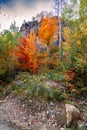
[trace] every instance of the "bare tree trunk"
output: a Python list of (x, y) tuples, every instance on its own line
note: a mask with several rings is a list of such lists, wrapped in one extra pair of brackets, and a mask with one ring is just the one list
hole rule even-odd
[(48, 57), (50, 57), (50, 48), (48, 44), (47, 47)]
[(62, 32), (61, 27), (61, 0), (58, 1), (60, 2), (57, 2), (58, 6), (57, 15), (58, 13), (59, 25), (59, 37), (58, 35), (59, 43), (59, 58), (61, 62), (62, 60), (62, 45), (61, 41), (62, 43), (61, 38), (61, 30)]
[(62, 41), (61, 36), (62, 38), (62, 29), (61, 18), (62, 4), (64, 1), (65, 0), (54, 0), (55, 4), (55, 10), (57, 11), (57, 15), (59, 20), (58, 27), (59, 25), (59, 33), (58, 37), (59, 41), (59, 58), (61, 62), (62, 60)]
[[(61, 33), (62, 33), (61, 17), (59, 17), (59, 59), (60, 59), (60, 61), (62, 61), (62, 40), (61, 40), (62, 34)], [(60, 12), (62, 12), (60, 11)], [(61, 6), (61, 5), (60, 5)], [(61, 10), (61, 9), (60, 10)]]

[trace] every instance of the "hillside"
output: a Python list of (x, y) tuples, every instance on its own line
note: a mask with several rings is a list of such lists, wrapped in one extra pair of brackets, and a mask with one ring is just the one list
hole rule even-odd
[(19, 130), (23, 130), (21, 129), (27, 130), (31, 128), (32, 130), (36, 130), (40, 129), (40, 130), (44, 129), (49, 130), (61, 130), (64, 126), (66, 121), (65, 110), (65, 104), (68, 103), (75, 105), (80, 111), (83, 117), (80, 121), (79, 119), (79, 126), (81, 130), (86, 130), (85, 125), (86, 125), (87, 113), (87, 102), (86, 98), (83, 97), (78, 95), (79, 96), (75, 96), (74, 93), (70, 92), (69, 88), (66, 86), (64, 86), (64, 77), (54, 69), (53, 68), (49, 70), (47, 66), (47, 68), (43, 66), (42, 71), (40, 70), (39, 74), (33, 75), (28, 72), (19, 72), (19, 74), (15, 77), (16, 78), (7, 85), (3, 85), (3, 96), (0, 101), (0, 117), (2, 125), (4, 120), (4, 125), (8, 126), (9, 127), (14, 127), (14, 130), (17, 128)]
[[(75, 0), (65, 4), (63, 0), (60, 3), (59, 0), (54, 0), (54, 5), (57, 10), (57, 17), (50, 13), (44, 13), (42, 12), (35, 17), (34, 16), (32, 21), (24, 22), (19, 31), (15, 22), (11, 25), (9, 30), (3, 30), (3, 32), (0, 32), (0, 129), (17, 130), (79, 130), (87, 130), (87, 0), (82, 1), (82, 0), (79, 1)], [(60, 10), (63, 6), (65, 10)], [(61, 16), (59, 11), (62, 11)]]

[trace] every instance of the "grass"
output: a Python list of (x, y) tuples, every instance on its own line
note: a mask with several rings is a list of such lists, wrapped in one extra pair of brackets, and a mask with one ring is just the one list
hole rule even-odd
[[(56, 100), (60, 101), (64, 99), (64, 95), (60, 89), (53, 87), (55, 86), (51, 87), (48, 86), (44, 83), (49, 80), (50, 80), (54, 81), (52, 80), (56, 81), (57, 79), (57, 74), (55, 77), (53, 73), (52, 76), (48, 73), (46, 73), (43, 75), (44, 74), (39, 75), (41, 74), (36, 75), (32, 75), (27, 72), (23, 72), (19, 74), (12, 83), (10, 88), (6, 93), (7, 95), (11, 93), (12, 93), (16, 96), (19, 96), (23, 98), (24, 97), (36, 99), (40, 98), (44, 100)], [(8, 86), (7, 87), (8, 89)]]

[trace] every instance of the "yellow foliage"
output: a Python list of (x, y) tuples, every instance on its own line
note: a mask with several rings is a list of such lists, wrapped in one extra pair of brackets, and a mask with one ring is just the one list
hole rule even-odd
[(81, 23), (80, 28), (84, 35), (85, 36), (87, 36), (87, 21), (83, 21), (83, 23)]
[(71, 36), (69, 27), (65, 27), (64, 30), (64, 34), (63, 34), (65, 39), (67, 40), (64, 42), (64, 51), (67, 52), (69, 51), (70, 47), (71, 37), (69, 36)]
[(77, 44), (80, 45), (81, 44), (80, 40), (77, 40)]

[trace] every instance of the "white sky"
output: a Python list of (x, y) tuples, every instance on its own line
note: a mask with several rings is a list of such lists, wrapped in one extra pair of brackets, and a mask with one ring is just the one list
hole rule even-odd
[(29, 3), (28, 4), (24, 3), (24, 0), (11, 0), (11, 2), (6, 5), (2, 5), (2, 10), (0, 12), (0, 26), (1, 24), (0, 31), (2, 31), (4, 29), (9, 29), (9, 28), (12, 22), (13, 24), (14, 20), (16, 21), (16, 25), (20, 27), (23, 22), (23, 20), (27, 21), (31, 20), (32, 17), (35, 16), (43, 10), (51, 11), (52, 7), (52, 0), (39, 0), (31, 1), (33, 0), (29, 1)]

